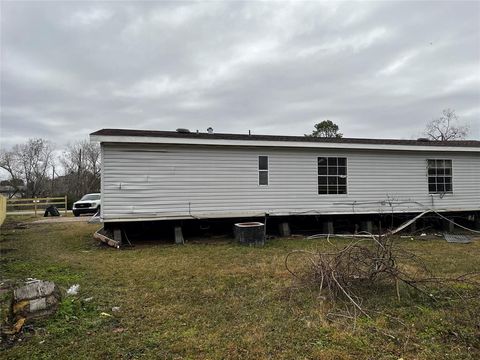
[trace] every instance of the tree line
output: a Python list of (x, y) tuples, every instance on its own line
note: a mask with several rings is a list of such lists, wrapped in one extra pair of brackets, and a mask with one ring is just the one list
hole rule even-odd
[(24, 143), (15, 145), (9, 150), (1, 150), (0, 155), (0, 166), (9, 177), (1, 181), (0, 185), (9, 188), (8, 197), (26, 197), (26, 198), (67, 195), (70, 200), (76, 200), (87, 193), (100, 191), (100, 148), (98, 144), (91, 143), (86, 140), (77, 142), (68, 146), (59, 156), (55, 154), (55, 148), (50, 141), (41, 138), (29, 139)]
[[(42, 138), (28, 139), (25, 143), (16, 145), (10, 150), (0, 151), (0, 166), (8, 175), (8, 179), (1, 181), (0, 185), (7, 186), (11, 190), (7, 196), (12, 197), (20, 196), (28, 198), (50, 196), (60, 196), (67, 195), (70, 200), (76, 200), (87, 193), (100, 191), (101, 166), (100, 161), (100, 148), (98, 144), (91, 143), (86, 140), (77, 142), (69, 146), (58, 156), (54, 155), (54, 148), (51, 142)], [(427, 122), (424, 133), (430, 140), (445, 141), (464, 139), (468, 134), (468, 127), (459, 123), (459, 119), (454, 110), (445, 109), (440, 117)], [(339, 132), (339, 126), (328, 119), (314, 125), (314, 129), (312, 133), (304, 136), (315, 137), (333, 137), (340, 138), (344, 135)]]
[[(458, 116), (453, 109), (444, 109), (441, 116), (433, 119), (427, 122), (423, 134), (427, 139), (435, 141), (442, 141), (461, 140), (466, 138), (469, 133), (469, 125), (461, 124)], [(339, 132), (339, 126), (330, 120), (325, 120), (314, 125), (314, 130), (309, 134), (304, 134), (307, 137), (343, 138), (343, 134)]]

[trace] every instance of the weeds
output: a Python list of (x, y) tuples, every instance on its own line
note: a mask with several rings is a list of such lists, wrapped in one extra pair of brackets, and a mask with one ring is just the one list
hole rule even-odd
[[(409, 358), (424, 359), (437, 358), (476, 359), (480, 353), (479, 318), (480, 299), (474, 298), (467, 302), (448, 299), (435, 302), (401, 284), (401, 301), (397, 299), (395, 288), (376, 286), (356, 290), (364, 298), (363, 307), (370, 309), (370, 318), (360, 318), (354, 331), (350, 319), (329, 319), (326, 315), (333, 309), (310, 288), (299, 287), (292, 291), (290, 275), (284, 268), (284, 256), (294, 248), (312, 252), (327, 251), (331, 246), (323, 240), (279, 239), (271, 241), (262, 249), (240, 247), (228, 239), (220, 239), (216, 245), (188, 244), (184, 246), (139, 244), (133, 250), (121, 251), (99, 247), (92, 237), (97, 225), (75, 224), (38, 225), (23, 229), (2, 230), (0, 247), (19, 249), (2, 255), (1, 271), (2, 277), (18, 281), (33, 275), (57, 282), (64, 291), (75, 282), (80, 284), (80, 293), (77, 297), (65, 298), (56, 316), (35, 325), (36, 332), (28, 339), (1, 353), (3, 358), (73, 358), (77, 359), (132, 358), (258, 359), (263, 358), (288, 359), (296, 358), (351, 359), (383, 358), (388, 359)], [(454, 245), (431, 239), (421, 241), (397, 240), (397, 247), (421, 254), (432, 271), (446, 277), (454, 277), (480, 268), (480, 243)], [(329, 239), (337, 248), (344, 248), (349, 242), (343, 239)], [(297, 271), (304, 263), (293, 257), (289, 265)], [(110, 313), (112, 317), (101, 317), (102, 312)], [(119, 312), (110, 311), (115, 306), (121, 307)], [(81, 302), (91, 297), (91, 302)]]

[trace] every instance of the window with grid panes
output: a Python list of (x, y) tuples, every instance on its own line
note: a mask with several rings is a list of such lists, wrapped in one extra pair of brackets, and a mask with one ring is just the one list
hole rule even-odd
[(428, 183), (428, 189), (430, 194), (445, 193), (453, 193), (452, 174), (452, 160), (440, 159), (427, 159)]
[(318, 157), (318, 194), (347, 194), (347, 159), (340, 157)]
[(268, 156), (258, 156), (259, 185), (264, 186), (268, 185), (269, 181), (269, 165)]

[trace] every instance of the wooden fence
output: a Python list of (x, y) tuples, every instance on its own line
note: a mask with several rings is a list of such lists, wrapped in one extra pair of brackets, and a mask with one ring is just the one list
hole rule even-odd
[(67, 196), (62, 197), (57, 197), (35, 198), (16, 198), (8, 199), (6, 204), (8, 212), (14, 212), (18, 211), (19, 213), (24, 212), (34, 212), (36, 216), (38, 211), (44, 212), (48, 206), (53, 205), (60, 207), (64, 209), (65, 215), (67, 214)]
[(6, 215), (6, 206), (7, 204), (6, 199), (4, 196), (0, 195), (0, 226), (2, 225), (5, 219)]

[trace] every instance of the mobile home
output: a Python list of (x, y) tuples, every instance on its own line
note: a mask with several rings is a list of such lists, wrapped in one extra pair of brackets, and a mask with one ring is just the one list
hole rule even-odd
[(335, 138), (186, 132), (188, 131), (155, 131), (112, 129), (103, 129), (90, 134), (91, 140), (101, 144), (102, 167), (101, 190), (102, 195), (101, 218), (106, 223), (178, 219), (226, 218), (272, 216), (355, 214), (417, 212), (432, 209), (439, 212), (480, 211), (480, 141), (447, 141), (372, 139)]

